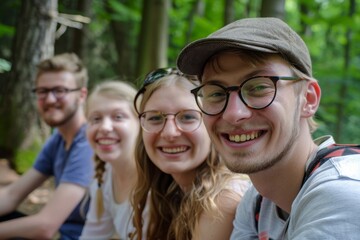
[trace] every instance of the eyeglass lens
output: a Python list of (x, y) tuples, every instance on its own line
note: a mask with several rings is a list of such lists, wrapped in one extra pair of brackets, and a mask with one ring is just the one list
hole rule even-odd
[(57, 87), (53, 88), (37, 88), (33, 90), (33, 91), (38, 99), (45, 99), (48, 95), (51, 92), (56, 99), (60, 99), (64, 97), (68, 92), (76, 91), (80, 90), (80, 88), (72, 89), (70, 89), (62, 87)]
[[(200, 108), (205, 114), (212, 115), (216, 115), (224, 111), (226, 107), (228, 101), (229, 95), (231, 91), (238, 91), (240, 99), (244, 102), (244, 104), (250, 108), (257, 109), (261, 109), (266, 107), (270, 105), (274, 99), (276, 94), (276, 83), (279, 77), (274, 78), (270, 77), (255, 77), (249, 79), (245, 81), (238, 87), (234, 86), (232, 87), (225, 87), (215, 83), (206, 84), (192, 90), (192, 93), (195, 95), (197, 103)], [(291, 78), (285, 80), (296, 80)]]
[(145, 131), (154, 133), (159, 132), (163, 129), (167, 120), (169, 116), (174, 116), (176, 127), (182, 131), (186, 132), (190, 132), (196, 130), (200, 125), (202, 120), (202, 116), (201, 112), (194, 110), (185, 110), (179, 112), (175, 114), (165, 114), (161, 112), (157, 111), (149, 111), (142, 113), (140, 117), (141, 121), (141, 126)]

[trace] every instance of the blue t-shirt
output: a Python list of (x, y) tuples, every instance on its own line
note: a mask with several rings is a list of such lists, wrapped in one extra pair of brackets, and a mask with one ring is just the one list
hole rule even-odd
[[(56, 129), (50, 138), (46, 142), (43, 148), (39, 154), (35, 162), (33, 167), (40, 172), (49, 176), (54, 176), (55, 186), (56, 187), (61, 183), (72, 183), (83, 187), (88, 188), (93, 178), (93, 174), (94, 170), (92, 156), (93, 158), (93, 151), (86, 138), (85, 130), (87, 125), (83, 125), (76, 135), (70, 148), (67, 152), (65, 148), (65, 141)], [(83, 210), (80, 209), (80, 202), (66, 220), (59, 230), (62, 240), (69, 239), (78, 239), (81, 234), (83, 226), (85, 222), (85, 218), (89, 203), (87, 202)]]

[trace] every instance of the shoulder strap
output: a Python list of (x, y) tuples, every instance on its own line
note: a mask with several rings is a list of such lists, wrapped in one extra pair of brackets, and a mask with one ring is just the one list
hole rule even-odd
[(352, 144), (334, 144), (320, 150), (317, 154), (314, 159), (310, 164), (305, 173), (304, 178), (302, 184), (302, 186), (305, 182), (315, 170), (328, 160), (333, 157), (343, 156), (348, 155), (356, 154), (360, 154), (360, 145)]
[[(349, 155), (356, 154), (360, 154), (360, 145), (354, 144), (334, 144), (320, 150), (317, 154), (314, 159), (310, 164), (305, 173), (304, 178), (302, 184), (302, 186), (305, 182), (315, 170), (329, 159), (333, 157)], [(258, 227), (259, 217), (262, 199), (262, 196), (259, 194), (256, 199), (255, 212), (255, 226), (257, 231), (258, 231)]]
[(262, 195), (258, 194), (256, 198), (255, 213), (255, 219), (254, 217), (256, 230), (258, 233), (258, 229), (259, 217), (260, 211), (262, 200), (263, 199)]

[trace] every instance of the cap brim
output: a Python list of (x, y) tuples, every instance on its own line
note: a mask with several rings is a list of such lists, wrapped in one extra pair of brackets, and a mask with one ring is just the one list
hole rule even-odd
[(206, 63), (208, 59), (218, 52), (221, 51), (232, 48), (237, 48), (270, 53), (276, 53), (279, 51), (275, 51), (271, 45), (264, 47), (264, 43), (260, 43), (257, 46), (256, 42), (252, 42), (250, 45), (245, 42), (231, 40), (224, 38), (206, 38), (194, 42), (186, 46), (180, 53), (177, 60), (177, 65), (180, 71), (186, 74), (200, 76)]

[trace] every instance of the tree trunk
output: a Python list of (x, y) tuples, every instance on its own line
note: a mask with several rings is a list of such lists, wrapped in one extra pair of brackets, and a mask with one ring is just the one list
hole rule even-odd
[(234, 13), (234, 8), (235, 10), (234, 4), (234, 0), (225, 0), (224, 15), (224, 25), (226, 25), (234, 21), (235, 20)]
[[(352, 31), (351, 27), (348, 27), (346, 33), (345, 37), (346, 39), (346, 43), (344, 46), (344, 74), (343, 79), (341, 82), (341, 86), (339, 92), (339, 99), (341, 99), (342, 100), (338, 102), (337, 111), (337, 120), (335, 132), (335, 136), (334, 136), (337, 142), (342, 142), (343, 123), (345, 116), (345, 107), (346, 97), (348, 92), (349, 78), (349, 70), (351, 58)], [(349, 8), (349, 18), (352, 18), (354, 15), (356, 7), (356, 3), (355, 0), (348, 0), (350, 1)]]
[[(200, 0), (194, 0), (192, 3), (192, 7), (190, 12), (189, 10), (189, 13), (186, 18), (186, 22), (188, 23), (188, 27), (186, 32), (185, 35), (185, 44), (189, 43), (191, 40), (191, 36), (193, 35), (194, 23), (194, 18), (197, 16), (203, 16), (203, 11), (202, 11), (204, 3)], [(176, 8), (180, 8), (182, 6), (176, 6)]]
[[(303, 36), (310, 36), (312, 32), (311, 31), (311, 26), (310, 26), (305, 22), (303, 18), (300, 18), (300, 22), (301, 28), (300, 34)], [(299, 4), (299, 8), (302, 15), (309, 16), (309, 9), (307, 5), (305, 3), (301, 2)]]
[(284, 19), (285, 9), (285, 0), (262, 0), (261, 9), (260, 13), (261, 17), (274, 17), (282, 19)]
[(1, 79), (2, 97), (0, 105), (0, 158), (5, 158), (9, 159), (11, 166), (14, 167), (14, 155), (26, 138), (33, 139), (33, 134), (34, 126), (37, 126), (37, 115), (35, 110), (34, 99), (30, 90), (34, 87), (34, 82), (36, 71), (36, 66), (40, 61), (53, 55), (54, 49), (54, 35), (56, 24), (52, 18), (57, 12), (57, 0), (27, 0), (22, 2), (22, 8), (18, 20), (14, 42), (12, 53), (12, 67), (7, 79)]
[[(111, 20), (110, 25), (114, 38), (114, 43), (116, 48), (117, 56), (117, 67), (116, 69), (121, 80), (123, 78), (126, 80), (131, 79), (135, 79), (134, 73), (135, 71), (135, 62), (136, 54), (134, 54), (136, 51), (136, 47), (133, 43), (134, 35), (135, 22), (129, 18), (123, 17), (121, 21), (113, 18)], [(112, 15), (116, 14), (112, 8), (106, 3), (106, 10)], [(132, 0), (128, 0), (126, 1), (122, 0), (122, 4), (130, 8), (132, 7), (130, 5)]]
[[(87, 40), (86, 36), (88, 32), (88, 24), (84, 24), (82, 29), (74, 29), (73, 47), (73, 51), (82, 59), (84, 59), (86, 55), (86, 52), (85, 54), (88, 38)], [(78, 0), (77, 7), (77, 11), (81, 13), (82, 13), (83, 16), (90, 16), (91, 8), (92, 4), (92, 0)]]
[(167, 66), (167, 59), (168, 37), (168, 11), (170, 4), (170, 0), (143, 0), (143, 9), (141, 27), (140, 37), (138, 43), (137, 73), (137, 76), (142, 77), (146, 75), (150, 71), (154, 69), (159, 67), (163, 67)]

